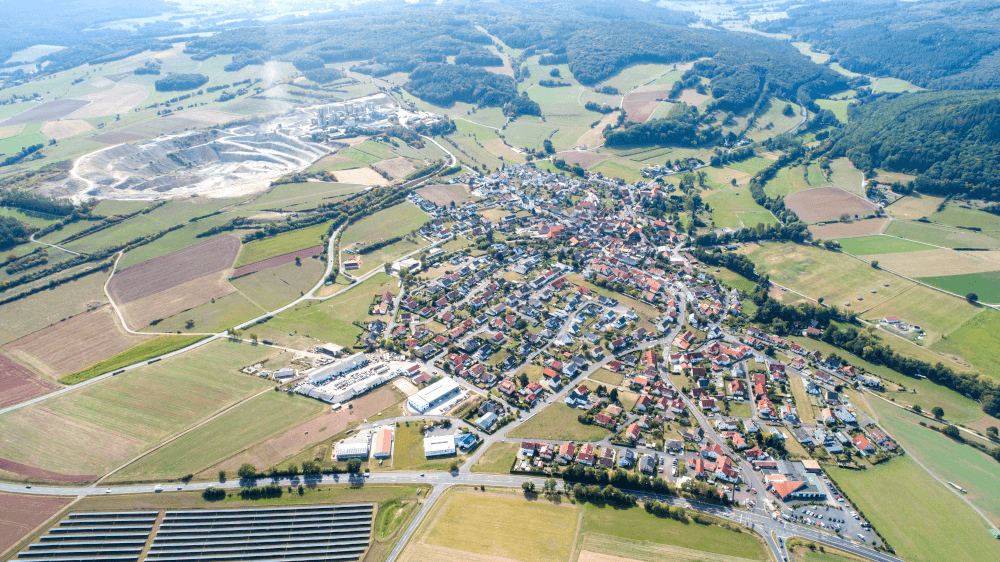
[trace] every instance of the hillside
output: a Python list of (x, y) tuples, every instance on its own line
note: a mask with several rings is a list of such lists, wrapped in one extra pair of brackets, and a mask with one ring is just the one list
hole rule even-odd
[(1000, 93), (938, 92), (869, 98), (859, 105), (849, 107), (850, 123), (831, 151), (837, 155), (847, 155), (857, 168), (867, 171), (877, 168), (917, 175), (914, 186), (920, 192), (934, 194), (966, 194), (972, 197), (991, 200), (1000, 200), (1000, 156), (995, 148), (1000, 135)]

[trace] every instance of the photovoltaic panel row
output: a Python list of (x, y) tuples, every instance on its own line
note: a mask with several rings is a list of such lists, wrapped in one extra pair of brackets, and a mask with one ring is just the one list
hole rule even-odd
[(373, 504), (252, 509), (168, 511), (145, 558), (151, 562), (195, 561), (208, 562), (273, 561), (277, 562), (310, 561), (355, 561), (360, 559), (370, 544)]
[(148, 539), (158, 512), (98, 512), (94, 513), (71, 513), (37, 541), (18, 553), (16, 560), (43, 562), (137, 561)]

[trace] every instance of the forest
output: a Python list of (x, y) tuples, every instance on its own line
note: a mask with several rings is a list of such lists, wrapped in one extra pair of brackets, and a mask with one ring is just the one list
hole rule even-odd
[(687, 146), (701, 146), (718, 140), (722, 134), (721, 128), (714, 125), (705, 125), (696, 107), (681, 104), (674, 109), (669, 117), (651, 120), (645, 123), (631, 125), (623, 129), (606, 129), (605, 134), (606, 144), (610, 146), (662, 144), (671, 144)]
[(171, 74), (154, 82), (156, 91), (164, 92), (169, 91), (182, 91), (195, 89), (205, 84), (209, 81), (209, 77), (201, 74)]
[(901, 78), (923, 87), (935, 89), (988, 89), (1000, 86), (1000, 4), (989, 0), (947, 0), (933, 3), (892, 0), (848, 0), (835, 2), (817, 2), (787, 10), (788, 17), (759, 23), (754, 26), (761, 31), (791, 34), (795, 40), (811, 43), (813, 50), (829, 53), (845, 68), (858, 73)]
[(475, 67), (464, 65), (451, 65), (439, 63), (425, 63), (413, 70), (409, 81), (402, 86), (414, 95), (428, 102), (443, 106), (450, 106), (456, 101), (487, 106), (503, 106), (517, 97), (517, 86), (512, 78)]
[(923, 193), (942, 195), (962, 195), (1000, 202), (1000, 151), (996, 150), (1000, 137), (1000, 94), (972, 92), (929, 92), (915, 94), (868, 96), (849, 109), (850, 123), (835, 140), (831, 156), (847, 155), (855, 166), (869, 174), (876, 168), (917, 175), (913, 188)]
[(17, 220), (11, 217), (0, 216), (0, 251), (7, 250), (27, 241), (28, 238), (32, 231), (29, 227)]

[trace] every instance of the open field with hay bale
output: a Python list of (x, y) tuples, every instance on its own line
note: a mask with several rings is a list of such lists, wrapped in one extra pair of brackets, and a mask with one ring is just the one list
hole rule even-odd
[(55, 379), (97, 363), (150, 339), (150, 336), (128, 334), (120, 325), (111, 306), (101, 307), (54, 324), (44, 329), (19, 339), (4, 346), (6, 352), (26, 365), (30, 366), (39, 373)]
[(836, 219), (845, 214), (850, 215), (866, 215), (873, 212), (877, 207), (866, 200), (838, 187), (820, 187), (797, 192), (785, 198), (785, 206), (796, 213), (802, 221), (809, 223)]

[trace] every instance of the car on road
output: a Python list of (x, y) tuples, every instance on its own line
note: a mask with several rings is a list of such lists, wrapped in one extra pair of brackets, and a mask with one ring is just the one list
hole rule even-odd
[(163, 488), (161, 484), (160, 486), (159, 484), (154, 487), (154, 492), (158, 493), (161, 492), (162, 492)]
[(105, 494), (109, 494), (111, 493), (111, 489), (109, 488), (105, 490)]

